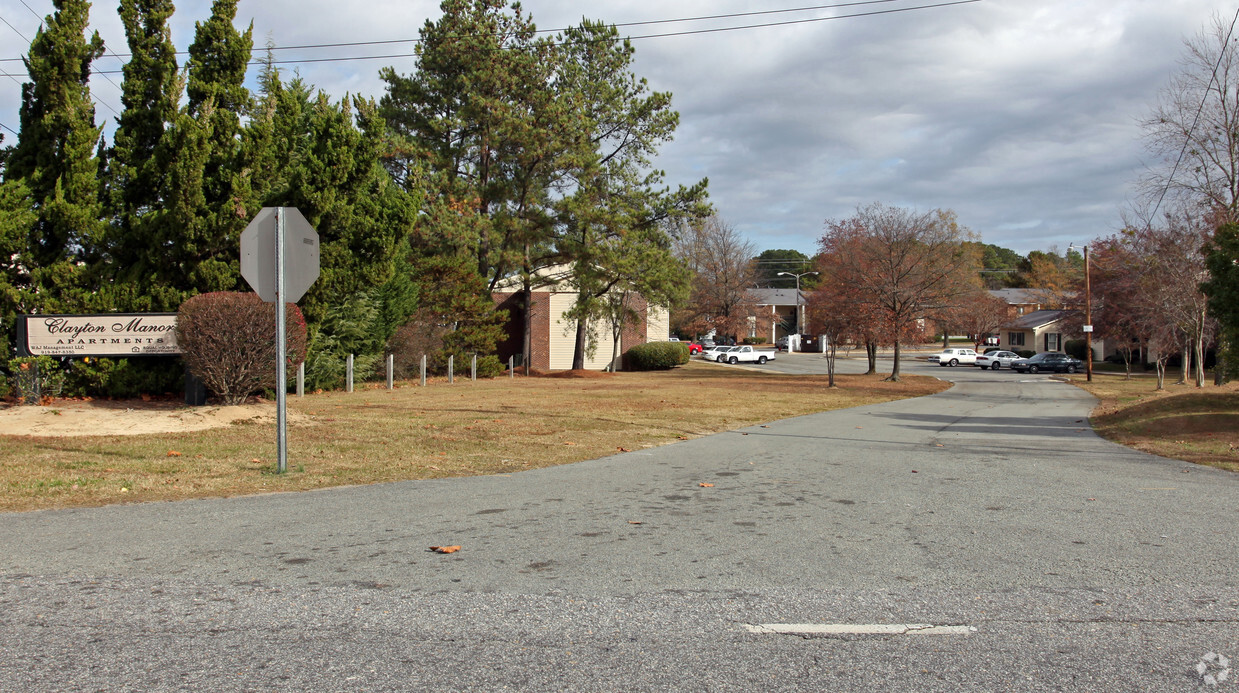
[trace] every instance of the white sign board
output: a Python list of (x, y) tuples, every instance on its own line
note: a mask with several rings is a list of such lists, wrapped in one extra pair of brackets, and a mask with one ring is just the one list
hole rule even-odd
[(1093, 332), (1093, 326), (1091, 325), (1083, 325), (1081, 330), (1085, 333), (1089, 333)]
[(175, 313), (147, 313), (143, 314), (42, 315), (20, 315), (22, 337), (19, 346), (32, 356), (105, 357), (119, 357), (153, 355), (175, 355), (181, 353), (176, 341), (176, 327), (177, 317)]

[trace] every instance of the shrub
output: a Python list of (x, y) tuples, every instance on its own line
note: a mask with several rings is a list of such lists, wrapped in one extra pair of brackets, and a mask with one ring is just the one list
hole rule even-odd
[[(251, 394), (274, 388), (276, 379), (275, 305), (264, 302), (254, 293), (215, 292), (195, 296), (182, 304), (178, 313), (177, 337), (187, 369), (201, 380), (209, 391), (222, 399), (225, 404), (238, 404)], [(304, 358), (306, 343), (306, 323), (300, 311), (295, 304), (286, 304), (286, 326), (287, 368), (292, 369)]]
[(131, 358), (99, 358), (93, 357), (75, 358), (67, 362), (65, 396), (97, 396), (123, 398), (131, 398), (146, 394), (161, 394), (174, 392), (183, 388), (183, 377), (184, 365), (177, 356), (146, 356)]
[(1037, 353), (1033, 350), (1028, 350), (1015, 350), (1016, 354), (1023, 358), (1030, 358)]
[(745, 337), (743, 340), (743, 344), (748, 345), (753, 345), (766, 344), (765, 340), (761, 337)]
[(632, 347), (625, 354), (629, 368), (636, 371), (659, 370), (665, 370), (687, 363), (689, 359), (689, 349), (687, 344), (672, 342), (650, 342)]
[(11, 358), (9, 365), (12, 395), (17, 398), (19, 404), (38, 405), (45, 398), (59, 396), (63, 390), (65, 375), (56, 359), (50, 356)]
[(502, 363), (496, 355), (488, 355), (479, 357), (477, 365), (477, 377), (482, 378), (493, 378), (505, 371), (506, 365)]
[(368, 292), (358, 292), (327, 308), (323, 319), (310, 339), (306, 364), (306, 387), (311, 390), (344, 387), (347, 375), (347, 358), (351, 353), (354, 357), (353, 370), (354, 382), (364, 382), (383, 372), (385, 357), (383, 350), (383, 329), (380, 301)]
[(1079, 340), (1066, 340), (1064, 344), (1064, 352), (1075, 359), (1086, 360), (1087, 348), (1086, 340), (1081, 339)]

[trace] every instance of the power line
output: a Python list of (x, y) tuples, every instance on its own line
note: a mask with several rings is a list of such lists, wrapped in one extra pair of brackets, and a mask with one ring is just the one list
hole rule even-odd
[[(725, 27), (720, 27), (604, 39), (610, 42), (675, 37), (814, 23), (845, 19), (849, 19), (947, 7), (981, 2), (984, 0), (954, 0), (917, 6), (831, 16)], [(277, 60), (270, 63), (275, 65), (306, 64), (330, 62), (347, 62), (367, 60), (381, 60), (416, 57), (418, 53), (402, 53), (368, 56), (357, 56)], [(893, 1), (894, 0), (869, 0), (865, 2), (821, 7), (837, 7)], [(742, 13), (734, 16), (744, 16), (748, 14), (765, 14), (784, 11), (804, 11), (802, 10), (779, 10), (760, 13)], [(341, 46), (364, 45), (373, 45), (367, 42), (335, 44)], [(261, 66), (265, 61), (250, 61), (249, 66)], [(695, 19), (683, 19), (679, 20), (657, 20), (661, 22), (686, 21), (695, 21)], [(308, 47), (336, 47), (330, 43)], [(120, 71), (98, 71), (109, 74), (116, 74)], [(411, 39), (397, 42), (415, 42), (421, 39)]]
[[(630, 27), (713, 20), (810, 11), (901, 2), (906, 0), (858, 0), (853, 2), (836, 3), (796, 8), (779, 9), (670, 19), (654, 20), (609, 24), (615, 27)], [(423, 38), (413, 38), (284, 46), (254, 47), (252, 51), (277, 51), (384, 45), (410, 43), (423, 43)], [(537, 29), (536, 34), (560, 33), (568, 29)], [(474, 34), (462, 34), (456, 38), (468, 38), (480, 35)], [(20, 58), (0, 59), (1, 62), (21, 60)], [(186, 55), (189, 51), (177, 51), (175, 55)], [(131, 57), (128, 53), (118, 57)]]

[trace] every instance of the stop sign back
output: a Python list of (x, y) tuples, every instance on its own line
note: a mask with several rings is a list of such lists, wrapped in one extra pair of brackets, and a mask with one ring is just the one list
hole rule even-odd
[(265, 302), (276, 302), (276, 261), (277, 210), (282, 210), (284, 219), (284, 280), (284, 302), (297, 302), (319, 277), (319, 235), (296, 208), (286, 207), (282, 208), (266, 207), (261, 210), (240, 235), (241, 250), (240, 267), (241, 275)]

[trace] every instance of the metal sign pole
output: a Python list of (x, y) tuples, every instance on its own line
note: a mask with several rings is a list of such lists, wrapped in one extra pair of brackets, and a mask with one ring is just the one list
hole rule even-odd
[(276, 257), (276, 344), (277, 348), (276, 361), (277, 436), (277, 473), (284, 474), (287, 468), (286, 407), (287, 374), (286, 367), (285, 276), (285, 222), (284, 207), (278, 207), (276, 213), (275, 253)]

